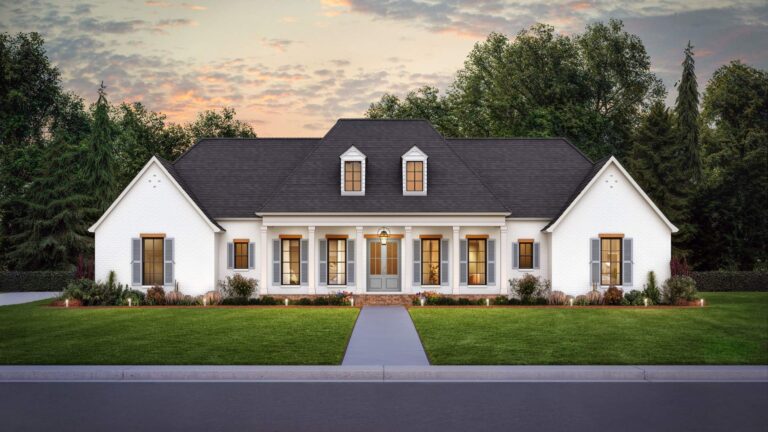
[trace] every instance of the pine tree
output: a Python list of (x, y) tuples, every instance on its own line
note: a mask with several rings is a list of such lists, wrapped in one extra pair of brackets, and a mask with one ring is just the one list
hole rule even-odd
[(681, 79), (677, 86), (678, 94), (676, 101), (675, 111), (677, 119), (677, 126), (681, 147), (680, 155), (683, 168), (687, 171), (691, 181), (695, 183), (701, 179), (702, 171), (702, 165), (699, 147), (699, 95), (695, 72), (695, 64), (693, 47), (689, 41), (684, 51), (685, 57), (682, 63), (683, 70)]
[(91, 197), (91, 207), (96, 214), (101, 214), (115, 198), (116, 183), (114, 167), (114, 138), (115, 132), (113, 123), (109, 116), (109, 106), (106, 96), (105, 88), (102, 82), (98, 92), (99, 96), (94, 108), (91, 132), (87, 140), (87, 149), (84, 162), (84, 175), (88, 192)]
[(86, 216), (88, 212), (88, 197), (82, 193), (83, 183), (77, 174), (78, 154), (74, 146), (64, 139), (53, 138), (44, 150), (44, 163), (34, 178), (24, 199), (20, 204), (25, 208), (26, 218), (20, 230), (10, 237), (14, 246), (7, 256), (15, 268), (29, 270), (72, 269), (79, 254), (86, 252), (92, 248), (92, 238), (87, 234)]

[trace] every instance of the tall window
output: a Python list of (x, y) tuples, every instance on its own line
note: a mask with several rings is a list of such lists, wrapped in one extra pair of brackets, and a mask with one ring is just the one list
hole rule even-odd
[(142, 237), (143, 247), (143, 251), (142, 260), (143, 274), (142, 285), (163, 285), (164, 281), (163, 265), (164, 263), (164, 250), (163, 248), (164, 238), (160, 237)]
[(622, 238), (601, 238), (601, 285), (622, 285), (622, 279), (621, 264), (622, 262)]
[(386, 270), (388, 275), (396, 275), (399, 273), (398, 264), (398, 242), (388, 242), (386, 246)]
[(487, 265), (486, 260), (486, 239), (468, 239), (468, 281), (469, 285), (486, 285), (486, 269)]
[(407, 161), (406, 164), (406, 191), (423, 191), (423, 167), (424, 163), (421, 161)]
[(327, 239), (328, 256), (328, 260), (327, 264), (328, 268), (328, 285), (346, 285), (346, 239)]
[(422, 285), (440, 285), (440, 239), (421, 239), (422, 271)]
[(240, 241), (235, 240), (234, 245), (234, 252), (235, 256), (234, 269), (248, 269), (248, 263), (249, 259), (248, 255), (249, 251), (249, 242), (244, 240)]
[(283, 285), (300, 285), (300, 239), (282, 239), (282, 252), (281, 256), (282, 282)]
[(346, 161), (345, 164), (345, 192), (357, 192), (362, 190), (361, 162), (357, 161)]
[(519, 244), (519, 269), (533, 269), (533, 242), (527, 241), (521, 241)]

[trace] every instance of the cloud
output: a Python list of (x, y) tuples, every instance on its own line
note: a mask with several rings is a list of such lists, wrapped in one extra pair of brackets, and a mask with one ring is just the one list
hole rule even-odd
[(174, 4), (174, 3), (162, 1), (145, 1), (145, 5), (151, 7), (157, 7), (164, 8), (177, 7), (195, 11), (200, 11), (207, 10), (207, 7), (204, 6), (187, 3)]
[(262, 38), (261, 43), (263, 46), (271, 48), (278, 52), (285, 52), (288, 47), (296, 43), (296, 41), (285, 39), (266, 38)]

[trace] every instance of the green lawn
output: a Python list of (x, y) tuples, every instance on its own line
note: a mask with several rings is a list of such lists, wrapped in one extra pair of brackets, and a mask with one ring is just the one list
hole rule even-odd
[(67, 309), (46, 307), (50, 300), (30, 304), (0, 307), (0, 364), (340, 364), (358, 313), (357, 308), (221, 308), (96, 309), (82, 308)]
[(701, 293), (708, 304), (706, 308), (617, 309), (481, 308), (411, 308), (410, 313), (432, 364), (444, 365), (465, 364), (768, 364), (768, 292), (754, 293)]

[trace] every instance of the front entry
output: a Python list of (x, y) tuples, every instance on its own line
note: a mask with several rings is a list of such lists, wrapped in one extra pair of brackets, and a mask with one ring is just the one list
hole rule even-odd
[(400, 275), (401, 267), (400, 263), (401, 259), (401, 252), (400, 241), (396, 239), (389, 239), (386, 245), (382, 245), (379, 239), (368, 239), (367, 242), (367, 279), (367, 290), (370, 292), (397, 292), (401, 291), (401, 279)]

